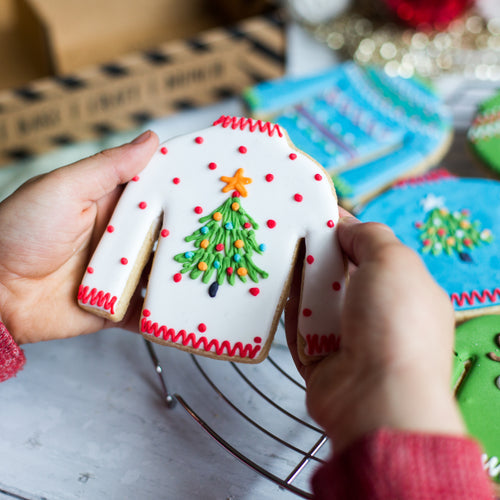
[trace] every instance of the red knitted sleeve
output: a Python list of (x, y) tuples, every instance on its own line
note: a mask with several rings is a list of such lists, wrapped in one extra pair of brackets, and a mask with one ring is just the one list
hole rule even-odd
[(438, 435), (430, 435), (389, 430), (379, 430), (360, 439), (320, 468), (313, 477), (313, 488), (316, 499), (356, 499), (385, 500), (390, 499), (419, 500), (487, 500), (494, 498), (491, 484), (482, 466), (480, 448), (476, 442), (467, 438)]
[(3, 323), (0, 322), (0, 383), (16, 375), (16, 373), (22, 369), (25, 363), (25, 357), (23, 352), (15, 342)]

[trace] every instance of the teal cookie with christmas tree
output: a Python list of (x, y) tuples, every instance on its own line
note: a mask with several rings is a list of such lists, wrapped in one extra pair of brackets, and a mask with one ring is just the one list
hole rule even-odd
[(419, 253), (427, 267), (438, 283), (448, 294), (459, 320), (500, 310), (500, 205), (496, 202), (500, 197), (500, 183), (494, 180), (480, 179), (462, 179), (450, 177), (443, 179), (430, 179), (419, 182), (402, 183), (376, 198), (366, 206), (360, 215), (361, 220), (382, 222), (390, 226), (404, 243)]
[(464, 419), (468, 432), (482, 444), (484, 451), (482, 458), (484, 468), (495, 484), (497, 493), (500, 493), (500, 436), (498, 420), (500, 413), (500, 315), (488, 315), (483, 317), (472, 319), (459, 326), (456, 330), (453, 381), (460, 410)]
[(334, 180), (339, 200), (344, 207), (353, 208), (369, 199), (399, 179), (420, 174), (436, 164), (448, 149), (452, 135), (452, 124), (450, 114), (437, 94), (417, 80), (388, 76), (383, 69), (372, 67), (362, 68), (351, 62), (346, 62), (317, 75), (302, 77), (289, 77), (259, 84), (244, 93), (244, 98), (252, 114), (259, 118), (270, 119), (286, 129), (295, 144), (325, 167)]
[(474, 153), (480, 161), (500, 175), (500, 92), (479, 105), (478, 111), (468, 131), (467, 137), (471, 148)]

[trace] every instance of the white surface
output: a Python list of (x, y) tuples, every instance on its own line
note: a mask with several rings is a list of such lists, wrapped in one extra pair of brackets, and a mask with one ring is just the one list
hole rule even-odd
[[(168, 410), (162, 403), (159, 385), (142, 337), (118, 329), (84, 337), (25, 346), (25, 351), (29, 361), (25, 371), (0, 386), (0, 489), (30, 499), (70, 500), (75, 499), (268, 499), (289, 499), (295, 497), (233, 458), (205, 433), (179, 404)], [(297, 454), (284, 451), (281, 446), (254, 430), (213, 391), (187, 354), (178, 350), (159, 347), (157, 351), (166, 374), (170, 391), (178, 393), (218, 432), (233, 445), (276, 474), (286, 477), (297, 463)], [(243, 411), (286, 440), (309, 449), (320, 435), (296, 423), (280, 415), (245, 384), (229, 363), (200, 358), (201, 364), (211, 377)], [(306, 418), (303, 402), (303, 391), (280, 376), (281, 384), (274, 384), (278, 379), (272, 366), (265, 362), (256, 366), (240, 366), (241, 370), (276, 402), (296, 415)], [(283, 347), (275, 346), (271, 352), (286, 366), (290, 356)], [(291, 375), (295, 371), (288, 362)]]

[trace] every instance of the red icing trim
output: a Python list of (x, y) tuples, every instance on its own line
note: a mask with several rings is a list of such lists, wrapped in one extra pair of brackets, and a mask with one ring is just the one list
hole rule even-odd
[(413, 186), (420, 185), (429, 182), (437, 181), (443, 179), (455, 178), (455, 176), (445, 169), (441, 168), (427, 173), (423, 175), (406, 179), (403, 179), (394, 183), (394, 187), (398, 187)]
[(232, 117), (223, 115), (213, 123), (213, 126), (222, 125), (223, 129), (230, 127), (234, 130), (238, 128), (241, 130), (249, 129), (252, 133), (257, 130), (262, 133), (267, 133), (271, 138), (276, 132), (279, 137), (284, 137), (279, 125), (268, 122), (263, 122), (260, 120), (255, 120), (251, 118), (239, 117)]
[(89, 304), (93, 306), (97, 305), (99, 307), (109, 311), (111, 314), (115, 314), (114, 307), (117, 301), (117, 297), (113, 296), (109, 293), (86, 286), (80, 285), (77, 299), (83, 304)]
[(327, 225), (329, 228), (333, 228), (335, 225), (335, 224), (333, 220), (329, 220), (327, 221)]
[(334, 334), (326, 335), (310, 334), (306, 334), (306, 351), (308, 355), (316, 355), (327, 354), (333, 352), (337, 352), (340, 347), (340, 337)]
[(474, 305), (476, 301), (482, 304), (488, 301), (493, 302), (491, 303), (497, 302), (500, 298), (500, 288), (495, 288), (493, 291), (487, 290), (480, 291), (474, 290), (470, 292), (462, 292), (461, 294), (455, 293), (451, 294), (451, 301), (458, 306), (462, 307), (467, 301), (469, 305)]
[(255, 358), (258, 353), (261, 349), (261, 346), (254, 346), (250, 344), (243, 345), (241, 342), (237, 342), (233, 345), (227, 340), (220, 342), (216, 339), (209, 340), (204, 336), (197, 338), (194, 333), (187, 333), (184, 329), (176, 333), (174, 329), (168, 328), (164, 325), (159, 326), (157, 322), (153, 323), (150, 319), (142, 318), (141, 323), (141, 332), (150, 335), (157, 337), (161, 337), (165, 340), (177, 343), (181, 342), (182, 345), (191, 347), (195, 349), (202, 349), (207, 352), (213, 352), (212, 349), (215, 349), (215, 354), (220, 355), (224, 354), (233, 357), (237, 356), (242, 357), (247, 357), (251, 359)]

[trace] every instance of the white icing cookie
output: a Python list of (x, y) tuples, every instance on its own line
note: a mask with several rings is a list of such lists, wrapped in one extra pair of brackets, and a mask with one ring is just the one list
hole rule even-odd
[(305, 256), (299, 322), (299, 333), (304, 351), (299, 353), (306, 362), (338, 348), (340, 306), (345, 284), (345, 266), (336, 235), (338, 208), (332, 181), (320, 165), (292, 145), (285, 131), (279, 125), (243, 118), (221, 117), (212, 127), (172, 139), (162, 144), (146, 168), (127, 185), (83, 278), (78, 297), (80, 306), (118, 322), (123, 317), (155, 238), (159, 234), (139, 329), (148, 340), (212, 357), (254, 363), (262, 361), (267, 355), (288, 291), (290, 278), (300, 241), (305, 240)]

